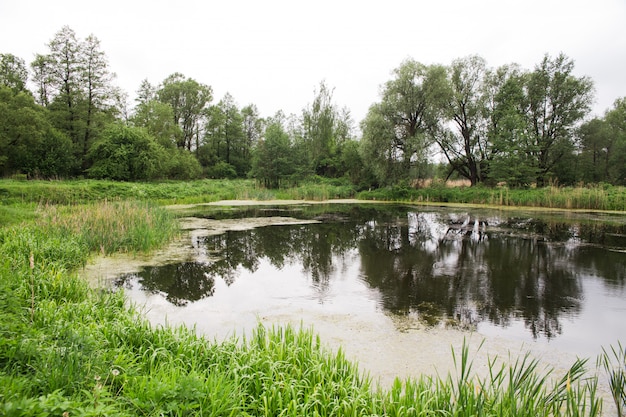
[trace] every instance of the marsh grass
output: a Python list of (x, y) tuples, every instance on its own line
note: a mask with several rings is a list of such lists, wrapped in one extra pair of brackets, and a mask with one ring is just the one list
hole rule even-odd
[(38, 212), (41, 216), (36, 223), (37, 227), (51, 236), (57, 235), (61, 239), (78, 238), (88, 252), (100, 252), (104, 254), (114, 252), (145, 252), (160, 247), (178, 233), (178, 226), (172, 214), (166, 210), (148, 202), (134, 201), (129, 200), (125, 201), (111, 202), (106, 200), (100, 203), (66, 206), (51, 205), (47, 204), (39, 207)]
[(585, 360), (576, 361), (565, 375), (559, 376), (553, 375), (553, 370), (549, 368), (542, 369), (538, 360), (531, 358), (528, 354), (517, 357), (509, 357), (505, 364), (494, 359), (489, 360), (487, 376), (479, 377), (472, 370), (473, 362), (469, 355), (469, 346), (464, 341), (460, 352), (451, 351), (456, 371), (444, 377), (423, 377), (401, 381), (397, 379), (385, 398), (384, 405), (385, 416), (417, 416), (428, 415), (461, 416), (598, 416), (601, 411), (601, 401), (596, 394), (595, 378), (585, 378)]
[[(282, 199), (291, 199), (322, 200), (334, 198), (352, 198), (356, 193), (354, 187), (341, 181), (333, 181), (321, 179), (313, 179), (290, 187), (273, 190), (262, 187), (253, 180), (214, 180), (178, 181), (151, 183), (133, 183), (87, 180), (57, 181), (28, 181), (0, 180), (0, 194), (6, 204), (22, 204), (57, 205), (80, 204), (107, 200), (111, 201), (128, 200), (157, 201), (161, 204), (187, 204), (212, 202), (220, 200), (245, 199), (259, 200)], [(0, 210), (0, 221), (4, 215)]]
[(571, 209), (606, 210), (626, 211), (626, 188), (604, 184), (567, 187), (552, 185), (543, 188), (511, 189), (504, 187), (489, 188), (484, 186), (468, 187), (465, 183), (450, 184), (434, 181), (427, 183), (421, 189), (406, 185), (358, 192), (354, 186), (343, 180), (318, 178), (313, 178), (291, 186), (275, 190), (262, 187), (253, 180), (216, 180), (170, 181), (154, 183), (134, 183), (88, 180), (56, 181), (28, 181), (0, 180), (0, 194), (5, 205), (0, 207), (0, 224), (8, 224), (12, 214), (9, 204), (20, 204), (24, 206), (35, 204), (79, 204), (107, 200), (111, 201), (128, 200), (151, 201), (161, 204), (187, 204), (212, 202), (220, 200), (244, 199), (259, 200), (284, 199), (305, 200), (321, 200), (347, 198), (370, 200), (435, 203), (440, 202)]
[(626, 351), (620, 342), (617, 346), (613, 346), (603, 349), (603, 354), (599, 356), (598, 361), (599, 367), (603, 368), (606, 374), (610, 391), (615, 405), (618, 417), (626, 416)]
[(565, 187), (551, 186), (543, 188), (511, 189), (505, 187), (489, 188), (481, 186), (473, 187), (450, 187), (434, 184), (429, 187), (418, 189), (403, 187), (387, 188), (357, 193), (357, 198), (371, 200), (437, 203), (438, 202), (506, 206), (572, 209), (626, 211), (626, 187), (594, 185), (574, 187)]

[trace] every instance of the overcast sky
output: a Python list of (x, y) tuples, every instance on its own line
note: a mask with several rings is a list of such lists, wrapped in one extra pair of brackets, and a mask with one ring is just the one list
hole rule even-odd
[(356, 124), (363, 119), (370, 105), (379, 100), (380, 86), (391, 78), (391, 71), (408, 57), (426, 64), (450, 64), (452, 60), (474, 54), (482, 55), (491, 68), (515, 62), (527, 69), (533, 69), (546, 53), (555, 56), (561, 51), (574, 60), (576, 75), (592, 77), (596, 91), (595, 114), (600, 115), (618, 98), (626, 96), (626, 0), (453, 0), (317, 1), (241, 0), (199, 1), (189, 0), (163, 1), (108, 0), (100, 2), (79, 0), (0, 0), (0, 53), (12, 53), (30, 63), (36, 53), (48, 53), (47, 44), (65, 24), (73, 29), (81, 40), (92, 34), (100, 40), (102, 49), (108, 57), (111, 71), (117, 74), (116, 83), (133, 98), (142, 80), (157, 84), (174, 71), (213, 87), (215, 104), (228, 91), (240, 107), (253, 103), (257, 105), (263, 117), (272, 115), (278, 110), (297, 114), (313, 100), (315, 89), (323, 79), (334, 91), (335, 104), (350, 108)]

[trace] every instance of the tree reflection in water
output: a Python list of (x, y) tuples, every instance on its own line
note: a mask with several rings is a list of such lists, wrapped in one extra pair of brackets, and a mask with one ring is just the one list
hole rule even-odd
[[(397, 206), (375, 208), (364, 206), (341, 207), (342, 213), (322, 213), (323, 223), (316, 224), (264, 227), (246, 231), (230, 231), (220, 235), (205, 237), (198, 243), (220, 259), (206, 264), (193, 262), (147, 268), (139, 274), (120, 277), (119, 286), (138, 278), (145, 290), (165, 292), (170, 303), (180, 305), (213, 295), (215, 279), (222, 279), (228, 285), (234, 283), (241, 268), (254, 272), (263, 258), (277, 269), (297, 263), (310, 278), (311, 285), (322, 299), (337, 268), (345, 262), (360, 262), (360, 277), (370, 287), (380, 292), (382, 308), (397, 314), (416, 314), (432, 325), (447, 322), (473, 327), (484, 320), (505, 327), (513, 320), (522, 320), (534, 337), (553, 338), (562, 332), (561, 318), (575, 316), (580, 312), (584, 295), (582, 282), (585, 276), (601, 276), (609, 288), (622, 288), (626, 279), (626, 253), (626, 228), (623, 224), (613, 225), (607, 223), (534, 218), (504, 218), (490, 212), (470, 213), (419, 210)], [(356, 261), (345, 259), (347, 253), (359, 254)], [(339, 210), (335, 205), (327, 210)]]

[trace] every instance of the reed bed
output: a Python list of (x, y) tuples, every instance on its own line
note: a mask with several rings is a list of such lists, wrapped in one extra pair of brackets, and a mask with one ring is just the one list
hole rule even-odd
[(152, 203), (132, 200), (111, 202), (104, 200), (104, 202), (79, 205), (63, 206), (46, 204), (39, 207), (38, 212), (40, 216), (36, 223), (37, 227), (46, 232), (59, 235), (63, 239), (76, 235), (87, 251), (105, 254), (115, 252), (146, 252), (159, 247), (170, 240), (178, 233), (178, 226), (171, 212), (156, 206)]
[(551, 186), (543, 188), (511, 189), (505, 187), (489, 188), (480, 186), (474, 187), (449, 187), (436, 185), (430, 187), (418, 189), (404, 187), (388, 188), (362, 192), (357, 194), (358, 199), (412, 202), (477, 204), (482, 205), (572, 209), (616, 211), (626, 211), (626, 188), (613, 186), (598, 186), (563, 187)]
[[(80, 266), (91, 252), (140, 251), (163, 243), (155, 238), (132, 238), (147, 227), (166, 228), (176, 222), (156, 206), (138, 202), (104, 202), (63, 207), (40, 205), (36, 218), (0, 228), (0, 415), (7, 416), (335, 416), (496, 416), (598, 416), (602, 405), (596, 394), (597, 375), (585, 368), (585, 361), (577, 361), (565, 375), (554, 375), (530, 357), (511, 358), (504, 363), (489, 362), (490, 375), (481, 379), (474, 374), (466, 345), (458, 352), (451, 352), (458, 369), (454, 374), (397, 381), (390, 389), (373, 386), (371, 379), (340, 351), (329, 351), (311, 328), (258, 326), (252, 334), (220, 342), (208, 340), (187, 327), (152, 327), (134, 306), (129, 306), (123, 293), (91, 289), (80, 277)], [(603, 364), (609, 373), (617, 400), (623, 404), (625, 355), (621, 345), (606, 352)], [(95, 239), (88, 235), (104, 235)]]

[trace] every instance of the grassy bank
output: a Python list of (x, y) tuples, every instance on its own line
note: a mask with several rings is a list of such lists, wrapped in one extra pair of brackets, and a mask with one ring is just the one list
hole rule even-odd
[[(595, 391), (596, 379), (584, 370), (584, 361), (576, 362), (568, 373), (552, 377), (528, 357), (511, 364), (490, 363), (491, 374), (483, 380), (474, 376), (467, 348), (453, 355), (459, 376), (398, 381), (390, 390), (377, 389), (341, 352), (329, 352), (310, 329), (260, 327), (246, 339), (219, 343), (207, 340), (188, 328), (154, 328), (135, 310), (127, 305), (123, 294), (93, 290), (74, 272), (93, 252), (148, 251), (163, 244), (176, 233), (176, 222), (166, 210), (146, 202), (102, 202), (67, 206), (39, 205), (27, 219), (0, 229), (0, 415), (13, 416), (164, 416), (324, 416), (513, 415), (518, 416), (597, 415), (600, 407)], [(622, 356), (607, 357), (607, 369), (618, 369), (616, 380), (623, 376)]]
[(367, 200), (439, 203), (459, 203), (548, 208), (626, 211), (626, 188), (607, 185), (572, 187), (554, 187), (519, 189), (476, 187), (450, 187), (436, 183), (426, 188), (416, 189), (408, 187), (383, 188), (369, 191), (357, 192), (353, 186), (337, 181), (319, 179), (305, 182), (293, 187), (279, 190), (269, 190), (261, 187), (252, 180), (202, 180), (182, 182), (133, 183), (87, 180), (61, 181), (28, 181), (0, 180), (0, 224), (6, 224), (7, 219), (18, 214), (7, 212), (7, 205), (21, 205), (28, 208), (38, 204), (76, 204), (95, 201), (132, 199), (157, 202), (161, 204), (175, 204), (200, 203), (238, 199), (266, 200), (277, 199), (318, 200), (352, 198)]
[(458, 203), (505, 206), (595, 210), (618, 211), (626, 211), (626, 188), (607, 185), (603, 186), (598, 185), (582, 187), (560, 187), (552, 186), (541, 188), (520, 189), (475, 187), (447, 187), (443, 185), (436, 185), (420, 189), (396, 187), (362, 192), (356, 196), (361, 199), (372, 200), (442, 203)]
[(90, 180), (54, 181), (28, 181), (0, 180), (0, 197), (4, 204), (72, 204), (111, 199), (126, 199), (156, 201), (163, 204), (190, 203), (203, 203), (221, 200), (248, 199), (268, 200), (273, 199), (297, 199), (320, 200), (335, 198), (349, 198), (354, 196), (355, 192), (352, 186), (332, 183), (327, 181), (311, 181), (288, 189), (270, 190), (258, 186), (254, 180), (207, 180), (149, 183), (134, 183)]

